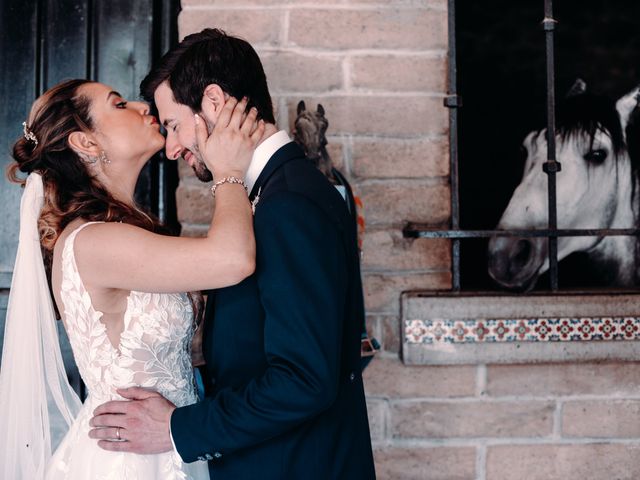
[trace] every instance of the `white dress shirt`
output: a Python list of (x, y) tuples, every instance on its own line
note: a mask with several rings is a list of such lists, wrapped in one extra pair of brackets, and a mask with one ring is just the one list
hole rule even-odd
[(253, 155), (252, 160), (245, 176), (245, 182), (250, 193), (258, 178), (264, 169), (266, 165), (275, 152), (285, 145), (292, 141), (286, 131), (280, 130), (263, 141), (256, 149)]

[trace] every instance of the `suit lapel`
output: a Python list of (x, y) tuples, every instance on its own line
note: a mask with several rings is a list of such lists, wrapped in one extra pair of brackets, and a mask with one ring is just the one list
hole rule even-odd
[(250, 193), (249, 199), (253, 202), (261, 189), (263, 189), (274, 172), (287, 162), (297, 158), (304, 158), (304, 152), (296, 143), (290, 142), (279, 148), (269, 160), (257, 179)]

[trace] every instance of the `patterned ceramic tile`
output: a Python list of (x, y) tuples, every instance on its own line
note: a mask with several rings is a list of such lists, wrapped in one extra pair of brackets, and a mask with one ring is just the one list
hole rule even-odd
[(607, 341), (640, 340), (640, 317), (595, 317), (571, 318), (491, 319), (457, 320), (438, 319), (426, 320), (417, 319), (405, 321), (405, 342), (415, 344), (452, 343), (506, 342), (525, 342)]

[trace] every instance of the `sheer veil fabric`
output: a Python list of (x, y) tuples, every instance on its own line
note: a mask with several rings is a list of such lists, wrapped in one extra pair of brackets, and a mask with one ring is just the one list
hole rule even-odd
[(63, 437), (81, 408), (81, 401), (71, 387), (67, 379), (59, 344), (56, 319), (46, 277), (40, 245), (37, 222), (44, 202), (43, 183), (40, 174), (30, 173), (21, 200), (19, 242), (8, 303), (0, 375), (0, 478), (16, 480), (38, 480), (43, 478), (52, 452)]

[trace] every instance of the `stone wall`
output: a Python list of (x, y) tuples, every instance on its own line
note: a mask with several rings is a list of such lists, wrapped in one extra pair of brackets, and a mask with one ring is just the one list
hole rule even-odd
[[(290, 128), (298, 101), (304, 99), (309, 109), (322, 102), (329, 120), (330, 153), (338, 167), (346, 174), (364, 201), (367, 229), (364, 244), (363, 268), (368, 328), (382, 343), (384, 350), (366, 371), (365, 380), (378, 475), (382, 479), (460, 480), (573, 480), (640, 479), (640, 365), (636, 363), (510, 365), (404, 366), (400, 360), (400, 293), (409, 289), (450, 289), (450, 246), (446, 240), (403, 240), (400, 227), (408, 220), (446, 227), (450, 213), (448, 175), (447, 112), (441, 103), (446, 90), (447, 9), (445, 0), (183, 0), (179, 23), (181, 36), (213, 25), (251, 41), (264, 61), (280, 128)], [(178, 193), (179, 217), (187, 235), (204, 233), (211, 210), (210, 195), (183, 165)]]

